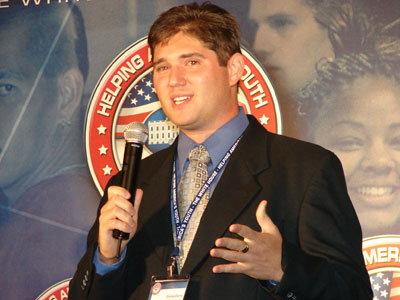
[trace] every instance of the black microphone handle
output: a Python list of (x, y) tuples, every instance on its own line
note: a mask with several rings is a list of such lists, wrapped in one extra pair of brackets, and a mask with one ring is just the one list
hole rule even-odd
[[(122, 169), (122, 177), (120, 186), (126, 188), (130, 192), (131, 196), (130, 200), (133, 205), (135, 199), (137, 179), (138, 175), (139, 167), (141, 160), (143, 147), (141, 144), (132, 142), (126, 142), (125, 146), (124, 159)], [(112, 236), (117, 239), (121, 239), (125, 240), (129, 239), (129, 234), (116, 229), (114, 229)]]

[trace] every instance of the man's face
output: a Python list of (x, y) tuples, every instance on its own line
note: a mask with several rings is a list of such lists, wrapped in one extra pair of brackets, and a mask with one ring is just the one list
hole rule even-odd
[(315, 20), (312, 9), (302, 0), (251, 0), (250, 17), (258, 23), (258, 29), (254, 44), (254, 50), (258, 58), (262, 61), (272, 78), (274, 84), (278, 91), (278, 95), (287, 94), (292, 95), (302, 88), (306, 82), (312, 79), (315, 73), (315, 64), (323, 57), (333, 57), (333, 50), (327, 34), (327, 30), (321, 27)]
[(179, 32), (165, 44), (157, 44), (154, 50), (154, 85), (164, 111), (169, 119), (178, 126), (184, 132), (192, 137), (197, 134), (202, 135), (213, 132), (236, 115), (238, 111), (237, 99), (231, 97), (232, 87), (237, 83), (231, 83), (229, 67), (220, 66), (215, 52), (205, 47), (202, 42), (191, 36)]
[(384, 233), (386, 229), (400, 223), (400, 104), (399, 100), (400, 90), (399, 86), (386, 78), (374, 76), (368, 76), (355, 81), (346, 92), (331, 100), (327, 106), (320, 112), (319, 121), (315, 126), (314, 141), (328, 148), (336, 153), (342, 162), (350, 195), (355, 207), (364, 231), (367, 235)]
[(0, 159), (0, 186), (6, 188), (15, 182), (23, 176), (29, 176), (49, 153), (45, 154), (46, 146), (46, 141), (53, 138), (52, 134), (55, 126), (57, 99), (54, 86), (54, 81), (44, 78), (36, 81), (39, 71), (31, 61), (37, 58), (30, 56), (29, 48), (26, 43), (25, 28), (12, 26), (1, 26), (0, 31)]

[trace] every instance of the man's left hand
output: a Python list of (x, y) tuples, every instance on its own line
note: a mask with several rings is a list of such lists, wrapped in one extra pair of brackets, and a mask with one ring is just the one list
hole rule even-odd
[(282, 237), (279, 230), (269, 217), (266, 212), (267, 201), (263, 200), (259, 205), (256, 212), (256, 219), (261, 228), (261, 232), (255, 231), (247, 226), (239, 224), (232, 224), (229, 229), (232, 233), (235, 233), (243, 238), (244, 240), (224, 237), (216, 240), (215, 245), (219, 248), (214, 248), (210, 250), (210, 255), (216, 257), (224, 259), (233, 263), (227, 264), (217, 265), (213, 267), (213, 273), (240, 273), (245, 274), (253, 278), (261, 280), (269, 280), (280, 281), (283, 275), (283, 271), (281, 266), (282, 252)]

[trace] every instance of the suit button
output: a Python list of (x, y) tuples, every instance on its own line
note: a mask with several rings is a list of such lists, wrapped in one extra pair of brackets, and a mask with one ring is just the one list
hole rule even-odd
[(294, 294), (293, 292), (288, 292), (286, 295), (287, 298), (294, 300), (298, 299), (297, 298)]

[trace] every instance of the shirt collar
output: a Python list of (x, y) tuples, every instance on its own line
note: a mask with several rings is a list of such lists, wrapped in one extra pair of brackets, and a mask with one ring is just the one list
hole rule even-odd
[[(240, 107), (240, 111), (236, 116), (221, 127), (202, 143), (206, 148), (210, 155), (211, 160), (208, 169), (213, 170), (217, 164), (221, 161), (224, 156), (237, 139), (243, 134), (249, 123), (245, 113), (242, 107)], [(188, 157), (191, 150), (195, 147), (201, 145), (194, 142), (186, 135), (181, 131), (179, 135), (177, 150), (177, 156), (178, 170), (179, 174), (182, 174)]]

